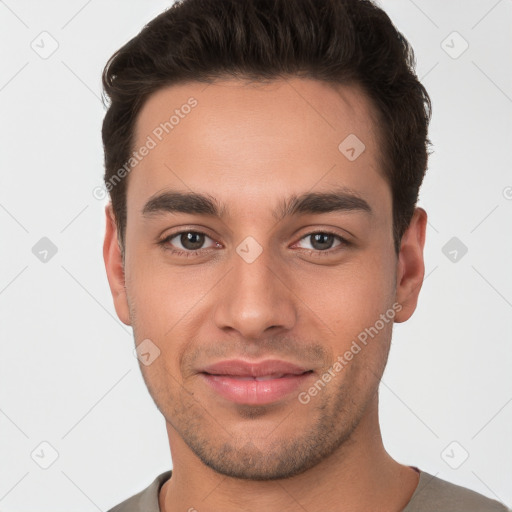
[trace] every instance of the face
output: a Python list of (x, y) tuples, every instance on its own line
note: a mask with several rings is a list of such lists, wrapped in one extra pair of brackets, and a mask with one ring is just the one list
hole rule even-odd
[(125, 267), (123, 273), (113, 222), (108, 223), (105, 250), (108, 276), (119, 318), (133, 327), (136, 344), (149, 354), (140, 368), (151, 395), (167, 422), (170, 436), (181, 440), (204, 464), (225, 475), (254, 479), (282, 478), (303, 472), (345, 445), (366, 417), (376, 410), (378, 384), (387, 360), (393, 321), (404, 321), (412, 312), (419, 287), (420, 264), (410, 271), (411, 250), (398, 256), (393, 250), (392, 199), (389, 185), (383, 175), (372, 107), (364, 94), (354, 86), (333, 87), (318, 81), (297, 78), (256, 85), (230, 79), (210, 84), (189, 83), (165, 88), (151, 96), (138, 116), (134, 148), (149, 148), (128, 175)]

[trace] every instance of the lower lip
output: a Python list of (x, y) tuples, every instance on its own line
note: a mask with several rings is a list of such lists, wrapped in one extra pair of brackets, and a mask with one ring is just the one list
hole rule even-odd
[(207, 383), (219, 394), (230, 401), (241, 404), (255, 405), (270, 404), (284, 398), (302, 386), (311, 377), (312, 372), (299, 375), (289, 375), (278, 378), (261, 381), (253, 380), (243, 380), (228, 376), (202, 374)]

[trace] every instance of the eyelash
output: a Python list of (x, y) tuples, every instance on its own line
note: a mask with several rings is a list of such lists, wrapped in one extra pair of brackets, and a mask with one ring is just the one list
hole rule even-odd
[[(192, 257), (214, 248), (201, 249), (190, 251), (179, 250), (167, 247), (168, 242), (177, 236), (182, 234), (189, 233), (204, 235), (209, 238), (207, 234), (199, 231), (189, 230), (184, 230), (169, 235), (157, 243), (160, 246), (165, 250), (168, 251), (177, 256)], [(323, 251), (312, 249), (303, 249), (304, 251), (308, 251), (308, 255), (319, 256), (319, 257), (332, 254), (342, 247), (347, 247), (352, 244), (344, 238), (337, 234), (328, 230), (322, 230), (320, 231), (314, 231), (306, 234), (299, 239), (299, 241), (316, 234), (321, 234), (332, 235), (340, 241), (340, 244), (334, 248), (328, 249)]]

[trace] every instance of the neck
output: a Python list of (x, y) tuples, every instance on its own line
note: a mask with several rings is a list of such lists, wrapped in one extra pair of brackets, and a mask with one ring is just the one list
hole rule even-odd
[(406, 506), (416, 488), (419, 476), (416, 471), (393, 460), (384, 449), (378, 419), (378, 395), (350, 437), (329, 457), (302, 473), (286, 479), (266, 481), (242, 480), (219, 474), (203, 464), (190, 450), (171, 426), (167, 424), (173, 462), (173, 476), (161, 488), (159, 499), (161, 512), (176, 512), (180, 510), (216, 511), (263, 510), (270, 512), (291, 512), (301, 508), (310, 511), (336, 510), (340, 512), (376, 510), (384, 512), (399, 512)]

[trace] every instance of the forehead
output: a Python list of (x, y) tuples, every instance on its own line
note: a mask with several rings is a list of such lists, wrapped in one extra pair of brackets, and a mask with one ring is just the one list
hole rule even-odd
[(160, 190), (168, 188), (213, 194), (224, 202), (242, 200), (246, 206), (269, 198), (270, 187), (279, 196), (325, 187), (342, 185), (353, 190), (358, 188), (362, 193), (373, 193), (384, 186), (375, 111), (365, 94), (356, 86), (333, 86), (320, 81), (295, 77), (263, 83), (229, 79), (209, 84), (190, 82), (163, 88), (149, 97), (138, 116), (135, 128), (133, 150), (139, 153), (146, 146), (145, 156), (137, 160), (129, 175), (127, 204), (140, 212), (146, 199)]

